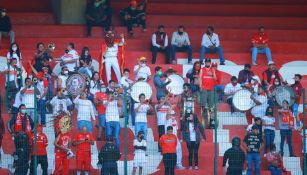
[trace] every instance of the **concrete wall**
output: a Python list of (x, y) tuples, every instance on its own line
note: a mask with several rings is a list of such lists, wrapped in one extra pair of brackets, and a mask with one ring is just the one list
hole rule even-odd
[(85, 18), (86, 0), (53, 0), (52, 2), (52, 6), (57, 18), (57, 22), (60, 24), (84, 24), (85, 22)]

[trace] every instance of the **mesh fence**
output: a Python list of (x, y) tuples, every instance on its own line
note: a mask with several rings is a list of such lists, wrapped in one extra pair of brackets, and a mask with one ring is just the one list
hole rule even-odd
[[(253, 159), (252, 171), (260, 170), (261, 174), (274, 169), (274, 171), (289, 171), (293, 174), (306, 174), (306, 149), (306, 136), (305, 89), (302, 95), (302, 104), (297, 105), (290, 97), (288, 109), (282, 100), (289, 97), (287, 88), (273, 95), (268, 94), (266, 100), (262, 99), (263, 94), (249, 91), (245, 89), (227, 94), (223, 87), (217, 87), (212, 92), (198, 91), (191, 93), (184, 92), (180, 95), (169, 94), (148, 97), (148, 85), (137, 87), (141, 91), (136, 95), (131, 93), (131, 89), (121, 88), (96, 89), (98, 93), (93, 94), (90, 88), (86, 91), (77, 96), (68, 95), (67, 90), (61, 88), (57, 93), (52, 86), (50, 76), (40, 80), (32, 79), (19, 80), (13, 83), (7, 82), (1, 106), (1, 117), (3, 121), (1, 161), (1, 167), (16, 174), (65, 174), (74, 174), (78, 171), (89, 171), (93, 174), (98, 174), (102, 171), (110, 171), (110, 174), (139, 174), (139, 170), (144, 174), (163, 174), (170, 165), (175, 167), (175, 172), (197, 169), (200, 174), (220, 174), (224, 172), (245, 173), (250, 170), (250, 165)], [(167, 126), (172, 126), (176, 139), (177, 145), (175, 154), (167, 154), (169, 150), (163, 147), (166, 142), (171, 142), (168, 132)], [(283, 166), (274, 160), (278, 158), (278, 162), (283, 162)], [(271, 107), (271, 113), (267, 111)]]

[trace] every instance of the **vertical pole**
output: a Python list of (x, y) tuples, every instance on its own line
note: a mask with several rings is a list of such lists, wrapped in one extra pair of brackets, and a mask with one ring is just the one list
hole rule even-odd
[(37, 87), (38, 86), (34, 85), (34, 132), (33, 130), (34, 134), (34, 154), (33, 159), (34, 157), (34, 162), (33, 171), (34, 175), (37, 175), (37, 139), (36, 134), (37, 136), (37, 129), (36, 131), (37, 125), (37, 96), (36, 91)]
[(124, 127), (124, 175), (128, 175), (128, 167), (127, 163), (128, 159), (128, 130), (127, 126), (128, 122), (128, 118), (127, 103), (127, 89), (128, 88), (124, 87), (124, 99), (123, 97), (124, 103), (124, 120), (125, 118)]
[(217, 109), (216, 94), (216, 90), (214, 87), (214, 125), (215, 123), (214, 128), (214, 175), (218, 175), (218, 156), (217, 151), (218, 147), (217, 138)]
[(304, 152), (303, 157), (303, 174), (305, 175), (306, 173), (306, 160), (307, 162), (306, 157), (307, 159), (306, 154), (306, 145), (307, 147), (306, 142), (306, 112), (305, 110), (306, 106), (305, 102), (306, 103), (305, 89), (302, 90), (303, 102), (303, 151), (304, 149), (303, 154)]

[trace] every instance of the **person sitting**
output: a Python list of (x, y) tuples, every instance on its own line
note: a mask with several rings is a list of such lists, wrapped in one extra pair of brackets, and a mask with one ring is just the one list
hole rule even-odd
[(165, 31), (165, 27), (163, 25), (159, 25), (158, 27), (158, 31), (152, 34), (152, 64), (154, 64), (156, 63), (157, 51), (164, 52), (165, 56), (166, 63), (168, 64), (170, 60), (169, 59), (168, 39), (168, 36)]
[(269, 40), (268, 37), (264, 31), (264, 27), (262, 26), (261, 25), (258, 29), (258, 33), (254, 34), (251, 40), (252, 44), (252, 65), (255, 66), (257, 65), (256, 60), (258, 52), (259, 53), (266, 54), (267, 60), (268, 62), (272, 61), (272, 58), (270, 48), (269, 49), (268, 44)]
[(184, 27), (185, 26), (181, 25), (178, 27), (178, 31), (173, 32), (171, 43), (171, 49), (173, 65), (176, 61), (176, 51), (182, 51), (180, 52), (187, 51), (188, 51), (188, 64), (192, 64), (192, 49), (191, 42), (190, 42), (188, 34), (184, 31)]
[(268, 64), (268, 69), (263, 72), (262, 74), (263, 78), (263, 82), (262, 83), (265, 88), (266, 92), (269, 89), (270, 85), (273, 85), (274, 81), (275, 78), (279, 78), (281, 81), (282, 83), (283, 81), (282, 77), (281, 75), (277, 69), (275, 63), (276, 62), (270, 61)]
[(85, 15), (86, 13), (86, 21), (87, 31), (87, 35), (89, 38), (92, 34), (91, 31), (93, 26), (102, 26), (100, 27), (105, 28), (106, 31), (110, 29), (109, 28), (112, 22), (112, 10), (110, 2), (110, 0), (90, 0), (87, 4), (86, 10)]
[(10, 42), (11, 44), (15, 42), (15, 34), (13, 30), (12, 31), (12, 26), (10, 21), (10, 17), (6, 15), (6, 9), (3, 8), (1, 11), (0, 20), (0, 42), (2, 38), (2, 34), (9, 35), (10, 39)]
[(77, 61), (79, 58), (79, 56), (77, 52), (74, 48), (74, 43), (70, 42), (70, 44), (69, 42), (65, 51), (65, 54), (60, 58), (61, 64), (61, 66), (67, 66), (68, 70), (70, 73), (74, 72), (77, 65)]
[(79, 72), (86, 75), (87, 76), (89, 77), (87, 78), (91, 78), (93, 74), (92, 60), (91, 56), (89, 52), (89, 48), (87, 47), (83, 47), (80, 59), (79, 58), (80, 69), (79, 67)]
[(133, 26), (141, 26), (143, 29), (143, 31), (146, 31), (146, 21), (145, 14), (146, 4), (146, 0), (144, 6), (142, 2), (142, 6), (138, 6), (138, 4), (136, 0), (132, 0), (129, 7), (126, 8), (120, 11), (120, 15), (124, 24), (127, 28), (129, 35), (132, 36), (134, 35), (133, 30)]
[(272, 144), (271, 147), (271, 151), (267, 154), (266, 158), (268, 163), (268, 169), (271, 173), (271, 175), (282, 175), (282, 171), (285, 172), (286, 172), (286, 169), (284, 167), (282, 157), (280, 153), (276, 151), (276, 147), (275, 144)]
[(135, 80), (138, 81), (140, 80), (145, 81), (149, 81), (151, 77), (149, 76), (151, 76), (151, 72), (150, 68), (146, 65), (147, 61), (147, 58), (145, 57), (140, 57), (138, 60), (138, 64), (134, 66), (134, 70)]
[(238, 79), (238, 83), (241, 84), (245, 84), (245, 85), (250, 83), (252, 78), (253, 75), (254, 77), (254, 73), (251, 70), (251, 65), (249, 64), (245, 64), (244, 67), (244, 69), (239, 72)]
[(227, 103), (229, 104), (231, 111), (232, 114), (235, 110), (235, 108), (232, 101), (233, 95), (238, 91), (242, 89), (241, 85), (237, 82), (237, 78), (234, 76), (232, 76), (231, 79), (231, 83), (228, 83), (225, 87), (224, 92), (227, 97)]
[(164, 81), (163, 78), (162, 68), (160, 66), (156, 66), (158, 67), (155, 67), (155, 73), (156, 73), (153, 80), (154, 81), (154, 85), (156, 89), (156, 95), (157, 101), (160, 101), (161, 98), (166, 96), (167, 92), (166, 86), (170, 83), (171, 83), (171, 82), (170, 78), (168, 81)]
[(225, 61), (224, 56), (218, 35), (215, 32), (214, 34), (214, 29), (212, 26), (208, 26), (207, 31), (203, 36), (202, 39), (201, 43), (200, 58), (200, 62), (202, 63), (204, 59), (204, 54), (207, 53), (215, 53), (217, 52), (219, 56), (220, 61), (220, 65), (225, 65)]

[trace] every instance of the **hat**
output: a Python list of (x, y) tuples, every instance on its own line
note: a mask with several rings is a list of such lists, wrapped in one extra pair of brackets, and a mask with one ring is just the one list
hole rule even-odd
[(254, 125), (252, 126), (252, 130), (258, 129), (257, 130), (259, 129), (258, 126)]
[(147, 60), (147, 58), (143, 56), (141, 57), (137, 60), (142, 61)]
[(268, 66), (276, 63), (273, 61), (269, 61), (268, 64)]
[(211, 66), (212, 64), (212, 67), (217, 67), (219, 65), (215, 62), (212, 62)]
[(206, 58), (204, 62), (211, 62), (211, 59)]
[(36, 75), (37, 79), (43, 79), (44, 75), (44, 73), (42, 72), (40, 72)]
[(168, 126), (167, 129), (167, 131), (172, 130), (173, 130), (173, 127), (172, 126)]
[(245, 68), (251, 68), (251, 65), (247, 63), (247, 64), (244, 65)]
[(253, 120), (256, 121), (258, 121), (261, 120), (259, 121), (263, 120), (259, 117), (257, 117)]
[(255, 75), (251, 77), (253, 78), (251, 79), (258, 81), (256, 82), (260, 83), (260, 79), (259, 76)]

